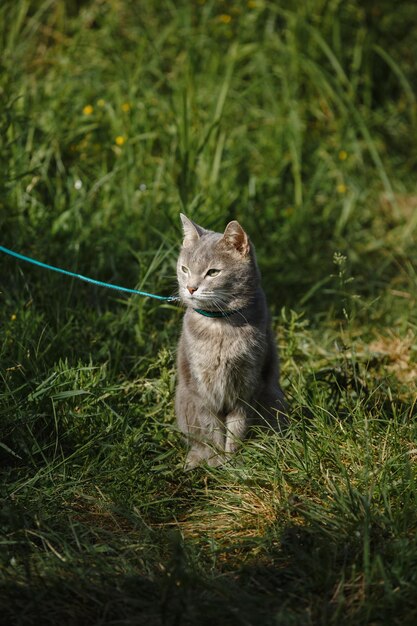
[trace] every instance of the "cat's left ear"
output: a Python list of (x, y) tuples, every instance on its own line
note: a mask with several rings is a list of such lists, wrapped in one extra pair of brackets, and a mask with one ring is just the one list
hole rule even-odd
[(182, 222), (184, 234), (183, 246), (187, 247), (195, 243), (201, 236), (207, 232), (207, 231), (195, 223), (187, 217), (184, 214), (180, 213), (180, 217)]
[(223, 239), (227, 246), (234, 249), (242, 256), (247, 256), (250, 251), (250, 246), (249, 237), (240, 225), (236, 220), (229, 222), (224, 232)]

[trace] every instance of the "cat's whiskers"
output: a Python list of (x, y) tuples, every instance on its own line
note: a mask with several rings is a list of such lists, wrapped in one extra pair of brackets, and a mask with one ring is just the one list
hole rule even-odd
[[(221, 306), (221, 300), (219, 304), (219, 299), (213, 299), (212, 303), (219, 309), (221, 313), (227, 313), (227, 309), (223, 309)], [(237, 315), (239, 315), (244, 319), (246, 323), (249, 323), (247, 319), (240, 310), (236, 310), (234, 313)], [(233, 322), (229, 319), (229, 315), (224, 319), (230, 324)]]
[[(203, 306), (208, 306), (204, 303), (208, 303), (218, 311), (224, 315), (224, 319), (232, 326), (232, 320), (229, 319), (230, 315), (230, 309), (229, 292), (221, 290), (206, 290), (195, 296), (195, 304)], [(236, 309), (232, 312), (237, 315), (239, 315), (246, 323), (250, 323), (241, 310)]]

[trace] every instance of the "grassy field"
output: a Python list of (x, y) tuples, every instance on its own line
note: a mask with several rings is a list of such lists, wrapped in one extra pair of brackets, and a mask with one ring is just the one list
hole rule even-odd
[(283, 386), (291, 406), (288, 436), (261, 436), (245, 444), (229, 467), (183, 473), (185, 451), (174, 422), (175, 350), (183, 312), (176, 306), (96, 287), (0, 255), (0, 461), (2, 470), (0, 516), (0, 621), (8, 625), (55, 624), (285, 626), (383, 624), (407, 626), (417, 623), (417, 196), (415, 175), (417, 164), (417, 5), (414, 1), (260, 0), (160, 0), (5, 0), (0, 6), (0, 245), (97, 279), (166, 295), (176, 293), (175, 262), (181, 238), (179, 211), (216, 230), (235, 217), (245, 226), (255, 244), (281, 353)]

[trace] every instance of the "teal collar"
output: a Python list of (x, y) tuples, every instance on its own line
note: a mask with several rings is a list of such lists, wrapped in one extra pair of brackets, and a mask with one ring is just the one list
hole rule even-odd
[(225, 318), (229, 317), (234, 314), (238, 313), (242, 310), (240, 309), (233, 310), (227, 311), (209, 311), (201, 309), (194, 309), (195, 312), (199, 313), (199, 314), (209, 318)]

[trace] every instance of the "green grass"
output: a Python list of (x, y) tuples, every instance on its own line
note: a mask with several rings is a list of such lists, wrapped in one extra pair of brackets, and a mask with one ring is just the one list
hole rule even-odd
[(185, 1), (139, 2), (132, 0), (9, 0), (0, 7), (0, 244), (42, 260), (95, 278), (166, 295), (176, 291), (175, 262), (181, 236), (178, 212), (183, 211), (207, 227), (222, 228), (230, 219), (240, 219), (255, 243), (281, 352), (283, 386), (292, 408), (286, 437), (260, 435), (244, 445), (230, 466), (183, 473), (184, 449), (174, 421), (175, 353), (182, 313), (177, 307), (98, 288), (0, 256), (0, 461), (3, 475), (0, 514), (0, 619), (7, 624), (138, 624), (175, 626), (191, 624), (264, 625), (369, 624), (410, 625), (417, 621), (417, 421), (417, 295), (416, 96), (417, 10), (414, 2), (359, 2)]

